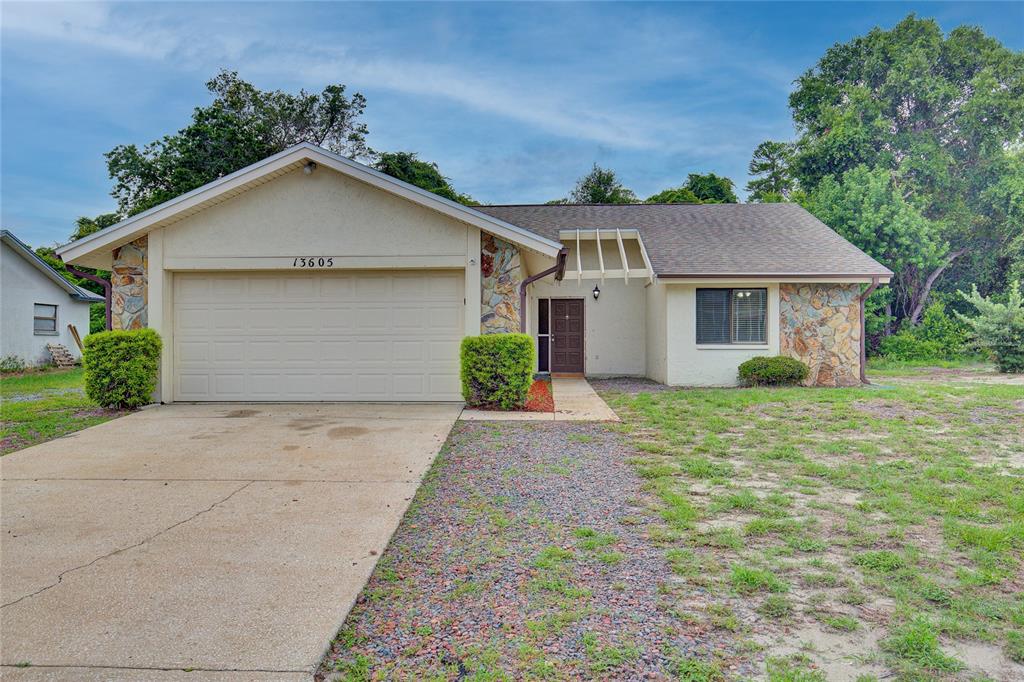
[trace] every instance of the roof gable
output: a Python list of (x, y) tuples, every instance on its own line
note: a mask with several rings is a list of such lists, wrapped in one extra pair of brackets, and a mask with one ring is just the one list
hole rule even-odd
[(302, 143), (81, 239), (59, 247), (56, 252), (67, 262), (83, 262), (91, 256), (109, 258), (110, 251), (157, 228), (169, 225), (306, 165), (312, 162), (343, 174), (496, 235), (529, 250), (551, 257), (556, 256), (560, 248), (559, 243), (487, 214), (449, 200), (309, 143)]
[(104, 302), (103, 297), (73, 284), (66, 279), (57, 271), (36, 254), (30, 247), (19, 239), (12, 233), (7, 230), (0, 230), (0, 240), (18, 254), (44, 276), (74, 299), (87, 302)]

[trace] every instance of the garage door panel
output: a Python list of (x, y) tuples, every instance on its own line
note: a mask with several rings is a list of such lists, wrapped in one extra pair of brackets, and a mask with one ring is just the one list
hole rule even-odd
[(458, 349), (463, 327), (463, 273), (454, 271), (432, 272), (371, 272), (330, 271), (315, 273), (240, 273), (222, 274), (176, 273), (174, 355), (176, 396), (179, 400), (459, 400)]

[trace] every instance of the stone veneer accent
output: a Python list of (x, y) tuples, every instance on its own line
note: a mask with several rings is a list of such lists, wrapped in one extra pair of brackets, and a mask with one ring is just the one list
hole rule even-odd
[(859, 314), (860, 285), (855, 284), (780, 284), (780, 354), (798, 359), (808, 365), (811, 371), (805, 385), (822, 386), (852, 386), (860, 384), (860, 356), (861, 328)]
[(111, 308), (113, 329), (140, 329), (148, 326), (148, 283), (147, 279), (148, 263), (148, 237), (144, 236), (114, 250), (111, 277)]
[(519, 287), (523, 278), (520, 262), (520, 253), (516, 246), (485, 232), (481, 236), (481, 334), (520, 332), (520, 314)]

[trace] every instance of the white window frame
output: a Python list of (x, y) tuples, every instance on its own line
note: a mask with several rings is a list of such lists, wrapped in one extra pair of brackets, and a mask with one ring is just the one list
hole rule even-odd
[[(710, 287), (700, 287), (696, 290), (715, 289), (729, 292), (728, 297), (728, 310), (727, 325), (729, 341), (724, 342), (702, 343), (698, 340), (696, 344), (698, 348), (754, 347), (759, 348), (768, 347), (768, 316), (770, 307), (768, 298), (769, 290), (765, 287)], [(737, 291), (764, 291), (763, 341), (735, 341), (735, 326), (733, 312), (733, 297)], [(694, 335), (699, 339), (697, 328), (697, 322), (700, 316), (700, 309), (695, 299), (694, 314)]]

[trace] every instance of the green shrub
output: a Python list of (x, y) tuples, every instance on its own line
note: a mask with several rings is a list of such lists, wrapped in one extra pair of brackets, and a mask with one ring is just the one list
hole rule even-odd
[(978, 310), (979, 314), (975, 317), (968, 317), (958, 313), (958, 317), (969, 325), (978, 344), (991, 352), (1000, 372), (1011, 373), (1024, 373), (1024, 299), (1019, 282), (1012, 282), (1009, 287), (1006, 303), (999, 303), (980, 295), (975, 284), (970, 295), (959, 291), (961, 296)]
[(968, 327), (963, 323), (947, 315), (944, 304), (937, 302), (927, 308), (919, 325), (906, 325), (897, 333), (883, 338), (879, 346), (879, 354), (890, 360), (904, 361), (950, 360), (966, 356), (970, 333)]
[(12, 373), (24, 371), (26, 368), (26, 363), (21, 357), (12, 354), (0, 358), (0, 373)]
[(894, 334), (883, 338), (879, 346), (879, 353), (887, 359), (901, 361), (916, 361), (945, 359), (941, 346), (936, 342), (919, 338), (911, 328), (905, 328)]
[(525, 334), (489, 334), (485, 335), (464, 337), (461, 346), (461, 376), (463, 397), (469, 406), (497, 407), (508, 410), (524, 407), (532, 381), (536, 358), (532, 337)]
[(761, 356), (746, 361), (739, 366), (739, 377), (749, 385), (788, 385), (799, 384), (809, 376), (809, 369), (807, 365), (796, 359), (784, 356), (765, 357)]
[(156, 385), (162, 344), (159, 335), (150, 329), (127, 331), (108, 331), (89, 335), (84, 340), (83, 366), (85, 371), (85, 387), (88, 397), (103, 407), (136, 408), (149, 403)]

